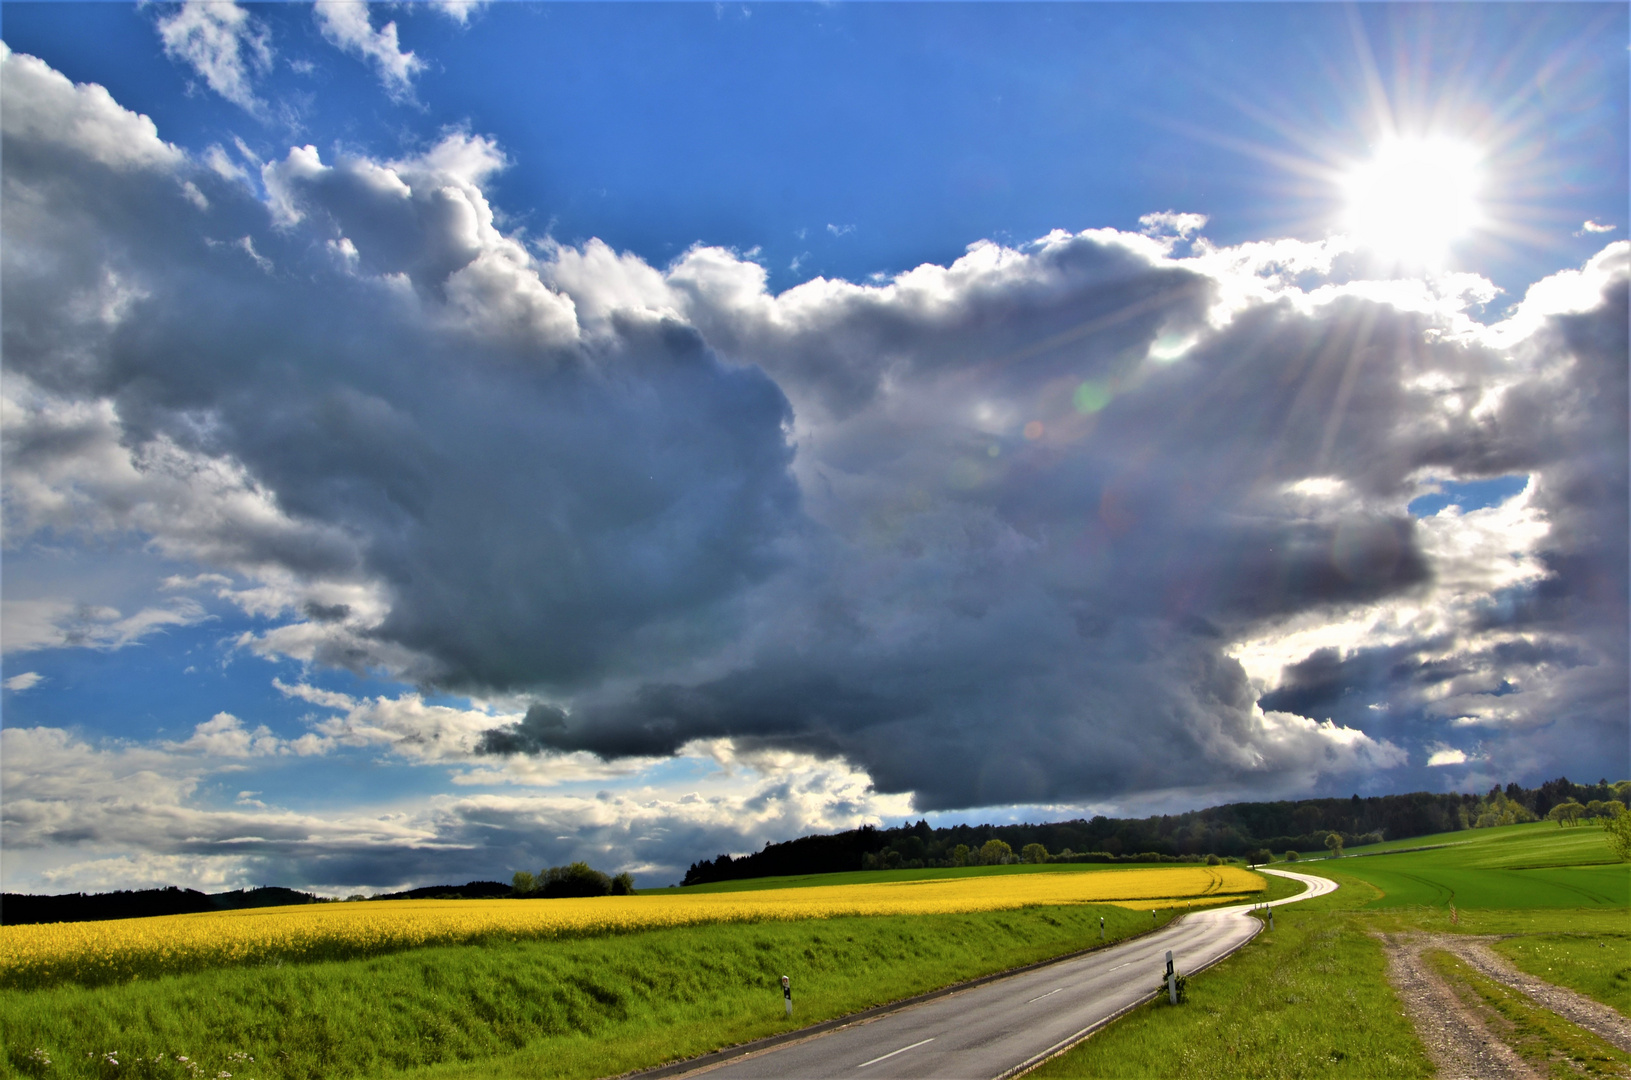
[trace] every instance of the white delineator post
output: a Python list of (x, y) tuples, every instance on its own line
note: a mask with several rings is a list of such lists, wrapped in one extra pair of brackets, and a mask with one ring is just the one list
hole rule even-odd
[(1169, 1002), (1173, 1005), (1177, 1005), (1177, 989), (1173, 953), (1170, 949), (1166, 953), (1166, 979), (1169, 995)]
[(791, 1016), (792, 1010), (792, 1004), (790, 984), (790, 978), (784, 974), (781, 978), (781, 982), (784, 993), (785, 1010), (787, 1016)]
[(1105, 919), (1101, 915), (1100, 922), (1100, 937), (1101, 941), (1105, 939)]

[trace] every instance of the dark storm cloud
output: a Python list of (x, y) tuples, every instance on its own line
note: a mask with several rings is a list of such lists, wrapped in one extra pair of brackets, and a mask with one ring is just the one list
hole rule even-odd
[(554, 748), (552, 740), (566, 729), (566, 713), (557, 707), (539, 704), (531, 705), (519, 723), (490, 729), (483, 733), (475, 748), (477, 754), (513, 755), (518, 754), (536, 754)]
[[(132, 442), (164, 438), (192, 453), (240, 461), (291, 518), (335, 527), (354, 542), (346, 550), (257, 547), (246, 537), (238, 568), (281, 567), (305, 576), (359, 575), (385, 588), (390, 616), (361, 635), (423, 656), (417, 675), (462, 688), (578, 683), (610, 670), (660, 662), (673, 643), (635, 640), (648, 631), (674, 639), (705, 638), (708, 609), (776, 566), (775, 543), (798, 515), (785, 397), (760, 371), (722, 366), (694, 330), (669, 318), (626, 318), (606, 341), (579, 342), (571, 325), (571, 304), (516, 270), (520, 251), (496, 237), (469, 176), (493, 166), (483, 143), (456, 137), (401, 170), (418, 188), (372, 162), (319, 168), (297, 153), (269, 178), (288, 224), (278, 231), (243, 187), (201, 168), (151, 169), (130, 177), (6, 129), (7, 368), (60, 395), (111, 397)], [(354, 637), (318, 650), (319, 658), (367, 665), (379, 661)], [(88, 298), (127, 305), (117, 318), (85, 317)], [(354, 236), (362, 274), (349, 273), (338, 241)], [(351, 613), (320, 603), (311, 618), (334, 624)], [(183, 179), (209, 204), (203, 211), (186, 195)], [(391, 284), (402, 273), (423, 302)]]
[[(1363, 783), (1468, 716), (1487, 746), (1516, 739), (1521, 768), (1571, 767), (1582, 734), (1625, 736), (1625, 253), (1603, 256), (1608, 293), (1507, 346), (1441, 315), (1356, 290), (1313, 301), (1275, 281), (1275, 268), (1172, 261), (1166, 242), (1112, 233), (1056, 234), (1016, 250), (981, 244), (951, 267), (922, 267), (878, 289), (818, 280), (770, 297), (762, 268), (729, 253), (699, 247), (662, 272), (599, 247), (531, 249), (497, 229), (481, 185), (503, 162), (488, 142), (461, 133), (401, 162), (331, 159), (299, 147), (261, 172), (265, 197), (146, 138), (137, 161), (108, 163), (87, 142), (12, 123), (15, 99), (65, 111), (84, 101), (10, 59), (5, 153), (7, 367), (64, 399), (113, 401), (131, 446), (166, 442), (201, 460), (238, 462), (281, 513), (318, 531), (283, 530), (279, 546), (236, 531), (232, 568), (345, 582), (374, 601), (295, 596), (308, 656), (468, 691), (536, 691), (556, 702), (481, 737), (486, 756), (589, 750), (606, 758), (670, 754), (704, 737), (843, 758), (927, 808), (1075, 799), (1188, 787), (1308, 788), (1323, 777)], [(1294, 658), (1273, 704), (1313, 708), (1359, 684), (1399, 699), (1418, 727), (1345, 711), (1339, 727), (1269, 707), (1230, 650), (1251, 638), (1390, 600), (1432, 606), (1453, 623), (1469, 601), (1440, 590), (1482, 590), (1482, 622), (1410, 630), (1385, 664), (1365, 642), (1352, 656)], [(1404, 510), (1428, 472), (1459, 480), (1529, 472), (1546, 523), (1542, 579), (1496, 588)], [(1567, 668), (1498, 651), (1531, 627), (1587, 661)], [(1530, 679), (1489, 715), (1428, 710), (1428, 686), (1473, 710), (1517, 665)]]

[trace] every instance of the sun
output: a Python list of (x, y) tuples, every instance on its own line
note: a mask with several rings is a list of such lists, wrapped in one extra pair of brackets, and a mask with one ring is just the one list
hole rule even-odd
[(1378, 147), (1373, 158), (1348, 170), (1340, 182), (1347, 200), (1342, 230), (1358, 244), (1389, 260), (1432, 267), (1444, 262), (1452, 244), (1479, 226), (1483, 220), (1479, 200), (1482, 178), (1480, 156), (1471, 146), (1445, 138), (1391, 139)]

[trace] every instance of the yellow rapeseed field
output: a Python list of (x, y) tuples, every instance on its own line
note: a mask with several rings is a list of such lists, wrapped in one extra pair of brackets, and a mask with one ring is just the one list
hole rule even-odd
[(410, 900), (321, 904), (106, 921), (0, 927), (0, 987), (32, 987), (68, 981), (108, 983), (213, 967), (351, 958), (422, 946), (546, 938), (571, 938), (673, 926), (850, 916), (980, 912), (1029, 906), (1107, 903), (1143, 909), (1203, 900), (1208, 903), (1263, 890), (1262, 878), (1233, 866), (1187, 866), (1082, 872), (1037, 873), (716, 893), (560, 899)]

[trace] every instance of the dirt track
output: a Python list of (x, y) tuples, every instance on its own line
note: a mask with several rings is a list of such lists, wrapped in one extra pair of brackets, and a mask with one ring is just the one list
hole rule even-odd
[(1389, 976), (1441, 1077), (1447, 1080), (1538, 1080), (1537, 1074), (1496, 1036), (1456, 995), (1422, 958), (1423, 950), (1439, 949), (1457, 956), (1483, 975), (1520, 992), (1536, 1004), (1589, 1031), (1617, 1048), (1631, 1052), (1631, 1020), (1609, 1007), (1566, 988), (1551, 984), (1522, 972), (1487, 946), (1499, 938), (1437, 933), (1416, 933), (1379, 936), (1389, 960)]

